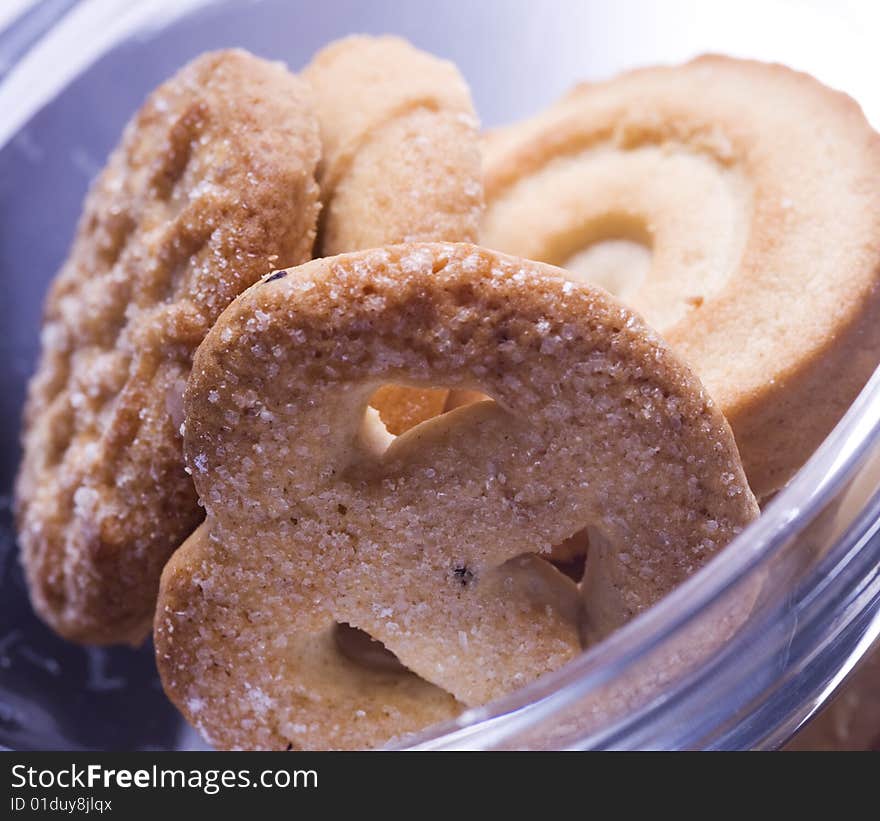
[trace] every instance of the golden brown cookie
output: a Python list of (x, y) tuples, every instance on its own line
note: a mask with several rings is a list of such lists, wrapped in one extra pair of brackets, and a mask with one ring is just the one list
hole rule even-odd
[(853, 100), (785, 67), (711, 56), (678, 67), (637, 70), (607, 82), (580, 86), (543, 114), (496, 134), (485, 143), (486, 214), (481, 237), (484, 245), (557, 264), (610, 288), (641, 313), (694, 368), (731, 423), (753, 491), (761, 498), (782, 486), (804, 462), (845, 411), (880, 360), (880, 141)]
[[(333, 43), (318, 53), (303, 73), (313, 86), (324, 149), (319, 174), (323, 204), (319, 241), (320, 256), (410, 241), (476, 241), (483, 201), (476, 117), (467, 85), (454, 65), (418, 50), (400, 38), (354, 36)], [(447, 391), (383, 386), (373, 400), (390, 432), (397, 434), (443, 411)]]
[(236, 295), (273, 268), (304, 261), (311, 256), (319, 207), (315, 174), (321, 146), (307, 86), (283, 68), (240, 51), (222, 51), (201, 56), (154, 92), (127, 127), (122, 140), (90, 191), (70, 254), (53, 284), (46, 302), (40, 365), (30, 384), (23, 435), (24, 455), (16, 490), (19, 536), (33, 605), (44, 620), (64, 637), (89, 643), (140, 642), (149, 632), (161, 570), (166, 560), (204, 517), (182, 458), (183, 393), (194, 351), (220, 313)]
[[(278, 632), (267, 644), (264, 636), (245, 658), (235, 659), (235, 649), (259, 632), (247, 627), (240, 636), (239, 613), (228, 617), (224, 608), (204, 607), (204, 603), (184, 601), (182, 593), (201, 583), (204, 557), (211, 552), (207, 527), (204, 523), (169, 560), (162, 575), (172, 594), (163, 598), (163, 607), (178, 606), (204, 621), (200, 626), (181, 612), (186, 630), (178, 637), (168, 635), (157, 655), (160, 670), (168, 670), (164, 684), (175, 703), (209, 743), (219, 748), (321, 749), (328, 746), (350, 748), (373, 746), (375, 736), (389, 739), (456, 716), (463, 708), (452, 696), (401, 667), (383, 660), (369, 659), (350, 632), (330, 623), (322, 630), (314, 633)], [(231, 666), (221, 668), (229, 684), (229, 697), (219, 694), (219, 668), (201, 686), (185, 671), (174, 672), (179, 642), (200, 642), (202, 636), (209, 647), (194, 650), (193, 660), (200, 671), (225, 655), (221, 649), (210, 647), (216, 641), (228, 646)], [(296, 670), (295, 686), (282, 689), (290, 704), (279, 704), (279, 683), (270, 683), (275, 672)], [(250, 666), (260, 656), (269, 667), (253, 676)], [(160, 630), (168, 623), (159, 618)], [(266, 728), (277, 720), (277, 729)]]
[[(552, 670), (656, 601), (714, 554), (757, 514), (729, 428), (694, 376), (640, 320), (599, 289), (569, 281), (559, 269), (465, 244), (406, 244), (317, 260), (265, 278), (225, 311), (198, 351), (185, 397), (187, 461), (208, 514), (204, 525), (175, 555), (163, 575), (154, 633), (157, 662), (167, 694), (191, 721), (218, 747), (273, 748), (373, 747), (513, 690)], [(425, 421), (392, 441), (366, 405), (377, 386), (388, 382), (481, 390), (494, 398)], [(338, 622), (363, 631), (389, 649), (422, 683), (397, 669), (365, 676), (352, 668), (353, 656), (327, 638)], [(604, 540), (591, 542), (584, 591), (538, 556), (589, 524)]]

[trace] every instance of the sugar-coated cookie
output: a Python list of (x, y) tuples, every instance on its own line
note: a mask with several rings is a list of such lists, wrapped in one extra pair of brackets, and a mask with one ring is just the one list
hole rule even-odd
[(316, 171), (320, 150), (318, 128), (307, 87), (283, 68), (240, 51), (222, 51), (201, 56), (156, 90), (129, 124), (120, 143), (88, 195), (70, 254), (53, 284), (46, 303), (40, 363), (30, 385), (23, 432), (24, 458), (15, 488), (19, 535), (32, 602), (43, 619), (62, 636), (87, 643), (139, 642), (149, 633), (162, 566), (176, 547), (193, 531), (203, 517), (182, 453), (183, 394), (194, 351), (221, 312), (235, 296), (273, 268), (303, 262), (311, 256), (319, 208)]
[[(729, 427), (694, 375), (638, 317), (593, 286), (572, 283), (560, 269), (463, 244), (415, 243), (321, 259), (266, 277), (225, 310), (197, 353), (186, 395), (186, 458), (208, 515), (204, 524), (177, 552), (163, 574), (154, 633), (157, 661), (166, 692), (189, 720), (218, 748), (375, 747), (517, 688), (559, 666), (654, 602), (707, 561), (758, 514)], [(390, 382), (480, 390), (494, 398), (435, 417), (391, 440), (367, 406), (376, 386)], [(589, 524), (603, 536), (591, 544), (583, 590), (539, 556)], [(331, 638), (340, 623), (377, 639), (411, 672), (366, 661)]]

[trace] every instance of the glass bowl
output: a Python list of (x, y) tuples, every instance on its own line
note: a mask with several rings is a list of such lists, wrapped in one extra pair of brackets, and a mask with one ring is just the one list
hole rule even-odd
[[(161, 692), (150, 649), (86, 649), (59, 640), (32, 615), (18, 562), (11, 511), (11, 488), (20, 455), (18, 433), (26, 381), (35, 363), (42, 296), (66, 253), (87, 186), (147, 92), (199, 51), (236, 45), (299, 68), (324, 42), (351, 32), (397, 33), (461, 66), (486, 127), (525, 116), (556, 98), (577, 80), (607, 76), (630, 66), (682, 60), (708, 50), (785, 62), (857, 97), (875, 126), (880, 120), (880, 96), (867, 67), (874, 53), (870, 5), (743, 2), (727, 9), (696, 2), (556, 2), (436, 0), (430, 4), (351, 0), (238, 2), (87, 0), (12, 0), (0, 14), (0, 267), (4, 286), (0, 426), (0, 745), (18, 749), (183, 749), (203, 746)], [(880, 633), (880, 374), (874, 377), (818, 452), (735, 543), (662, 602), (569, 665), (516, 693), (423, 733), (409, 745), (419, 749), (590, 748), (739, 749), (780, 747), (827, 700)]]

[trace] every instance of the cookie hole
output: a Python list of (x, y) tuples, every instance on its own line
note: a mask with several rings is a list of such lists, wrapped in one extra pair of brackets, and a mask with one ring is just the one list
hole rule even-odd
[(642, 242), (623, 237), (603, 239), (592, 243), (565, 259), (562, 264), (576, 279), (598, 285), (624, 301), (630, 300), (638, 292), (646, 278), (652, 262), (652, 253), (650, 248)]
[(377, 389), (369, 399), (369, 406), (378, 412), (378, 417), (388, 434), (395, 436), (399, 435), (419, 424), (444, 412), (449, 389), (441, 387), (425, 388), (393, 383), (389, 383)]
[(345, 623), (336, 623), (333, 629), (334, 642), (337, 649), (345, 658), (363, 668), (377, 672), (396, 673), (409, 673), (408, 669), (400, 662), (396, 655), (385, 647), (383, 643), (373, 638), (364, 631)]
[(580, 632), (584, 622), (584, 603), (576, 585), (548, 560), (546, 554), (525, 553), (510, 559), (492, 571), (507, 577), (503, 582), (504, 589), (524, 600), (529, 600), (532, 606), (538, 610), (545, 610), (549, 607), (559, 612), (568, 623), (577, 624)]
[(585, 527), (562, 542), (552, 548), (550, 553), (542, 556), (564, 574), (576, 582), (580, 582), (584, 574), (589, 546), (589, 527)]
[(564, 267), (573, 275), (573, 279), (598, 285), (624, 301), (629, 300), (639, 291), (649, 272), (652, 262), (652, 233), (641, 217), (628, 213), (608, 213), (555, 237), (552, 248), (546, 255), (546, 261)]

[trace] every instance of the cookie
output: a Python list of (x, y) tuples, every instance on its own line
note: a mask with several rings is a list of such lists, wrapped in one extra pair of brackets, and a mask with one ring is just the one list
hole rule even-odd
[(321, 144), (307, 86), (283, 68), (240, 51), (222, 51), (201, 56), (154, 92), (129, 124), (120, 143), (88, 195), (70, 254), (52, 285), (46, 302), (40, 364), (30, 384), (23, 429), (24, 456), (16, 487), (17, 518), (23, 561), (34, 607), (47, 624), (68, 639), (88, 643), (140, 642), (149, 634), (161, 570), (166, 560), (204, 517), (182, 455), (183, 393), (195, 349), (231, 299), (273, 268), (304, 261), (311, 257), (319, 208), (316, 172)]
[[(467, 85), (454, 65), (418, 50), (400, 38), (354, 36), (333, 43), (318, 53), (303, 73), (313, 86), (324, 149), (319, 174), (324, 207), (320, 223), (319, 252), (323, 256), (411, 241), (476, 241), (482, 210), (481, 162), (477, 133), (478, 122)], [(447, 391), (389, 386), (382, 387), (372, 401), (390, 432), (397, 434), (443, 411)]]
[(880, 360), (880, 141), (853, 100), (785, 67), (709, 55), (680, 67), (641, 69), (604, 83), (584, 84), (535, 119), (497, 132), (484, 144), (487, 209), (480, 241), (487, 246), (568, 267), (573, 273), (609, 288), (642, 314), (695, 370), (731, 423), (752, 488), (760, 499), (784, 485), (842, 416)]
[[(463, 708), (452, 696), (402, 667), (390, 654), (364, 647), (360, 638), (365, 634), (330, 623), (324, 629), (313, 633), (278, 634), (264, 652), (271, 660), (268, 675), (288, 667), (296, 671), (296, 688), (284, 688), (290, 705), (277, 705), (277, 687), (264, 683), (262, 672), (251, 683), (236, 666), (224, 667), (224, 678), (228, 670), (231, 691), (229, 698), (219, 695), (217, 675), (210, 675), (203, 689), (187, 676), (187, 693), (177, 705), (208, 743), (219, 748), (248, 748), (259, 746), (275, 749), (324, 748), (330, 736), (335, 747), (366, 747), (377, 736), (389, 739), (455, 717)], [(207, 525), (201, 525), (168, 562), (163, 575), (167, 587), (186, 584), (201, 578), (202, 560), (211, 550)], [(224, 625), (224, 609), (205, 608), (198, 614), (206, 619), (201, 628), (190, 622), (182, 641), (192, 640), (200, 628), (209, 640), (240, 643), (231, 631), (237, 630), (237, 616)], [(264, 724), (277, 716), (281, 723), (270, 744)], [(247, 720), (248, 713), (253, 713), (252, 737), (243, 727), (237, 731), (225, 730)], [(197, 650), (199, 667), (212, 665), (210, 649)], [(175, 694), (178, 678), (170, 678), (165, 686)], [(177, 600), (182, 607), (189, 608), (189, 603)]]
[[(157, 663), (171, 701), (218, 747), (275, 749), (375, 747), (516, 689), (561, 665), (653, 603), (704, 563), (757, 515), (729, 427), (696, 378), (637, 317), (594, 286), (572, 283), (560, 269), (463, 244), (417, 243), (320, 259), (268, 277), (241, 296), (224, 312), (198, 351), (186, 393), (186, 457), (207, 512), (205, 524), (177, 552), (163, 574), (154, 635)], [(367, 406), (375, 387), (388, 382), (479, 390), (495, 398), (437, 416), (391, 440)], [(589, 524), (605, 538), (592, 542), (582, 590), (540, 556)], [(341, 623), (378, 640), (406, 669), (352, 670), (364, 660), (327, 638)]]

